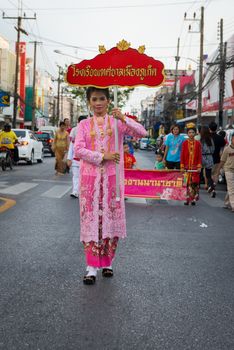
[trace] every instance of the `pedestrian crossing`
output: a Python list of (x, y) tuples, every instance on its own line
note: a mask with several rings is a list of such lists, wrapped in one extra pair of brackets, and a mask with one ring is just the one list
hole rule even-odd
[(18, 195), (31, 189), (37, 186), (39, 184), (35, 183), (29, 183), (21, 182), (21, 183), (11, 186), (7, 187), (2, 190), (0, 190), (1, 191), (0, 193), (3, 194)]
[(71, 186), (70, 182), (65, 184), (61, 181), (60, 180), (58, 185), (53, 183), (57, 181), (52, 181), (52, 185), (50, 180), (46, 180), (48, 181), (38, 182), (20, 182), (17, 184), (11, 185), (6, 181), (0, 181), (0, 194), (3, 195), (8, 195), (17, 196), (25, 193), (38, 187), (40, 187), (40, 185), (45, 183), (45, 182), (50, 184), (50, 188), (49, 189), (45, 189), (45, 188), (41, 186), (43, 189), (42, 193), (39, 195), (42, 197), (59, 199), (66, 195), (71, 189), (72, 186)]
[(41, 193), (41, 197), (54, 198), (58, 198), (58, 199), (63, 197), (71, 188), (71, 186), (63, 185), (54, 185), (52, 188), (42, 194)]
[[(71, 182), (67, 181), (52, 180), (38, 179), (34, 179), (29, 182), (20, 182), (17, 184), (12, 185), (7, 181), (0, 181), (0, 195), (6, 195), (17, 196), (21, 195), (25, 193), (29, 193), (36, 189), (42, 192), (38, 195), (41, 197), (55, 199), (60, 199), (67, 195), (70, 190), (71, 192)], [(174, 206), (183, 206), (183, 201), (176, 201), (156, 200), (141, 198), (126, 198), (126, 204), (154, 206), (163, 206), (167, 205)], [(223, 199), (219, 195), (215, 198), (210, 198), (205, 191), (201, 191), (199, 205), (205, 205), (211, 207), (223, 207)]]

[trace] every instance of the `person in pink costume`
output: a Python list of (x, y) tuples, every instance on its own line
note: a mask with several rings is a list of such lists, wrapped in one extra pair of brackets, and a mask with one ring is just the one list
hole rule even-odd
[[(124, 168), (123, 145), (123, 139), (125, 135), (130, 135), (137, 138), (146, 136), (147, 132), (142, 125), (129, 118), (122, 114), (118, 108), (112, 109), (112, 117), (107, 114), (109, 102), (109, 90), (90, 87), (87, 90), (87, 99), (94, 116), (82, 121), (79, 125), (79, 132), (76, 137), (74, 150), (75, 156), (81, 159), (80, 164), (80, 239), (83, 243), (86, 257), (87, 269), (87, 273), (82, 281), (86, 284), (94, 284), (95, 282), (98, 269), (102, 268), (102, 275), (105, 277), (113, 277), (112, 262), (114, 258), (119, 238), (126, 238), (126, 226), (124, 196)], [(120, 201), (116, 201), (116, 163), (119, 163), (120, 179)], [(118, 121), (119, 152), (115, 152), (115, 134), (114, 129), (115, 117)]]

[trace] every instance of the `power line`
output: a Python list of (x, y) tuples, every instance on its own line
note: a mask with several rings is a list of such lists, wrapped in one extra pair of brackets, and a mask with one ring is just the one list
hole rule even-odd
[[(131, 5), (125, 5), (105, 6), (99, 6), (79, 7), (59, 7), (55, 8), (55, 7), (38, 8), (34, 8), (33, 11), (73, 11), (78, 10), (76, 11), (87, 10), (95, 10), (110, 9), (131, 8), (142, 8), (157, 7), (174, 6), (190, 4), (194, 4), (194, 1), (188, 1), (180, 2), (182, 1), (178, 1), (174, 2), (165, 2), (154, 4)], [(203, 0), (198, 0), (197, 3), (203, 3)], [(9, 10), (13, 10), (11, 9), (6, 9)], [(220, 0), (215, 0), (218, 1)]]

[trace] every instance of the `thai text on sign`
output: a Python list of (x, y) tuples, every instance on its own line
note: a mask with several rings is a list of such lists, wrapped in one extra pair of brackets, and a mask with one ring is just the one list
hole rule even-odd
[(145, 68), (135, 68), (131, 65), (126, 65), (125, 67), (121, 68), (115, 68), (111, 66), (107, 68), (103, 68), (99, 69), (93, 68), (89, 65), (87, 65), (82, 69), (76, 68), (76, 66), (75, 65), (71, 65), (71, 70), (74, 72), (72, 73), (73, 77), (76, 77), (80, 76), (83, 77), (139, 77), (142, 81), (147, 77), (156, 77), (157, 73), (157, 68), (153, 68), (152, 65), (149, 65)]
[(186, 198), (187, 187), (186, 184), (186, 178), (183, 173), (178, 171), (164, 170), (160, 171), (156, 170), (133, 170), (125, 169), (125, 196), (130, 197), (137, 197), (158, 199), (173, 200), (185, 200)]
[(162, 84), (164, 80), (164, 66), (162, 62), (144, 54), (145, 46), (143, 45), (136, 49), (131, 48), (129, 43), (123, 39), (114, 47), (107, 51), (104, 46), (99, 46), (99, 50), (100, 54), (89, 60), (84, 60), (77, 64), (71, 64), (68, 68), (65, 78), (68, 84), (78, 86), (95, 86), (101, 88), (112, 86), (127, 87), (139, 86), (141, 85), (154, 87)]

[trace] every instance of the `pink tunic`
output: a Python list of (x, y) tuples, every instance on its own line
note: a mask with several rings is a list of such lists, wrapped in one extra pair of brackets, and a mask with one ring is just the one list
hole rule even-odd
[[(126, 236), (126, 225), (124, 195), (124, 169), (123, 146), (123, 139), (126, 134), (137, 138), (146, 136), (147, 132), (142, 125), (127, 117), (125, 124), (118, 120), (120, 161), (119, 165), (120, 171), (120, 202), (116, 202), (116, 165), (114, 161), (104, 161), (102, 165), (102, 155), (101, 150), (113, 152), (115, 151), (114, 117), (110, 116), (110, 124), (112, 131), (112, 135), (105, 133), (105, 137), (101, 137), (99, 129), (95, 121), (94, 123), (95, 137), (92, 136), (93, 131), (91, 123), (91, 118), (81, 121), (79, 125), (79, 131), (76, 136), (75, 145), (75, 157), (81, 158), (80, 165), (80, 239), (82, 242), (99, 241), (99, 201), (101, 178), (103, 182), (103, 195), (102, 202), (103, 206), (102, 219), (102, 239), (118, 237), (123, 238)], [(106, 114), (103, 129), (107, 131), (107, 125), (108, 117)]]

